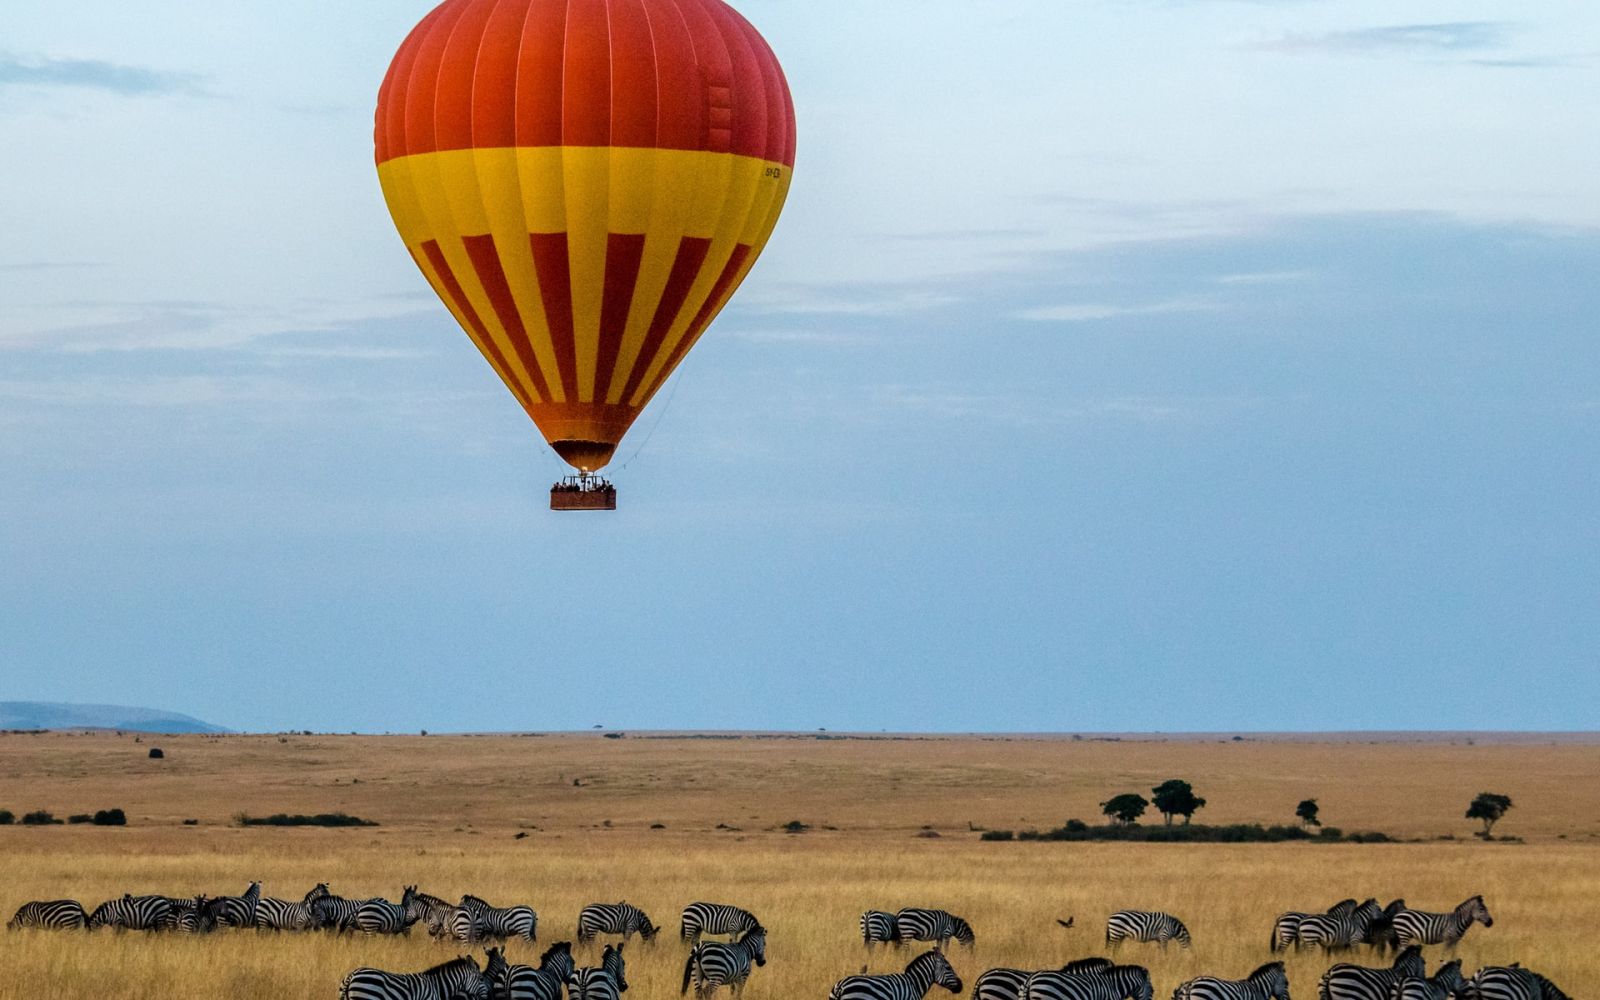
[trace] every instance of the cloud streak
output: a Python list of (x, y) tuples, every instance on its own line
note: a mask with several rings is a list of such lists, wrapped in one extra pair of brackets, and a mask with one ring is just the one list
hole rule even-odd
[(170, 72), (91, 59), (28, 57), (0, 53), (0, 87), (33, 87), (95, 90), (125, 96), (199, 95), (203, 93), (199, 77), (191, 74)]
[(1459, 21), (1378, 26), (1351, 30), (1310, 34), (1289, 34), (1256, 46), (1267, 51), (1358, 54), (1470, 52), (1502, 48), (1507, 44), (1511, 28), (1507, 22), (1483, 21)]

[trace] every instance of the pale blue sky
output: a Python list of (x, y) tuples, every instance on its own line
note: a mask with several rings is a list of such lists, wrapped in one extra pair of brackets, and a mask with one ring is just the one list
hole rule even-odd
[(788, 70), (801, 128), (794, 191), (769, 249), (736, 299), (620, 449), (616, 516), (552, 515), (543, 489), (562, 469), (416, 273), (385, 215), (371, 162), (371, 105), (390, 55), (429, 2), (80, 2), (8, 1), (0, 14), (0, 508), (0, 697), (152, 704), (247, 728), (476, 729), (612, 726), (1067, 730), (1121, 729), (1594, 728), (1600, 693), (1600, 344), (1600, 149), (1590, 95), (1600, 92), (1600, 7), (1587, 3), (1110, 0), (1023, 3), (742, 0)]

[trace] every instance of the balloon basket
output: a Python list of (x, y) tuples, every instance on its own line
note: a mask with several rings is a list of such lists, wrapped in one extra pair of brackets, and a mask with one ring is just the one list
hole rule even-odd
[(592, 474), (568, 475), (552, 486), (550, 496), (550, 509), (556, 511), (581, 510), (616, 510), (616, 487), (603, 477)]

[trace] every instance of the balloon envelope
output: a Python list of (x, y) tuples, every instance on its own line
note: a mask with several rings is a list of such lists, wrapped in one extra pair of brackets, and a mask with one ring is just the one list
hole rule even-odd
[(374, 135), (382, 190), (400, 235), (428, 281), (559, 455), (582, 472), (604, 467), (626, 431), (749, 272), (776, 223), (789, 187), (795, 152), (794, 107), (781, 68), (760, 34), (721, 0), (446, 0), (419, 23), (398, 50), (379, 94)]

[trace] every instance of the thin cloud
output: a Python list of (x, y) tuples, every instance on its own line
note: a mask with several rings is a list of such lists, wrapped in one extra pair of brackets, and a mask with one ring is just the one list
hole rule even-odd
[(1501, 48), (1507, 44), (1512, 26), (1506, 22), (1484, 21), (1458, 21), (1380, 26), (1343, 31), (1312, 34), (1292, 34), (1259, 44), (1257, 48), (1281, 52), (1344, 53), (1359, 54), (1480, 51)]
[(1040, 322), (1074, 323), (1098, 321), (1125, 317), (1209, 311), (1219, 308), (1216, 303), (1197, 299), (1178, 299), (1169, 301), (1139, 305), (1120, 305), (1097, 303), (1069, 303), (1028, 309), (1015, 314), (1017, 318)]
[(0, 53), (0, 88), (15, 86), (86, 89), (128, 96), (195, 95), (203, 94), (199, 77), (190, 74), (169, 72), (96, 60), (41, 57), (24, 57)]

